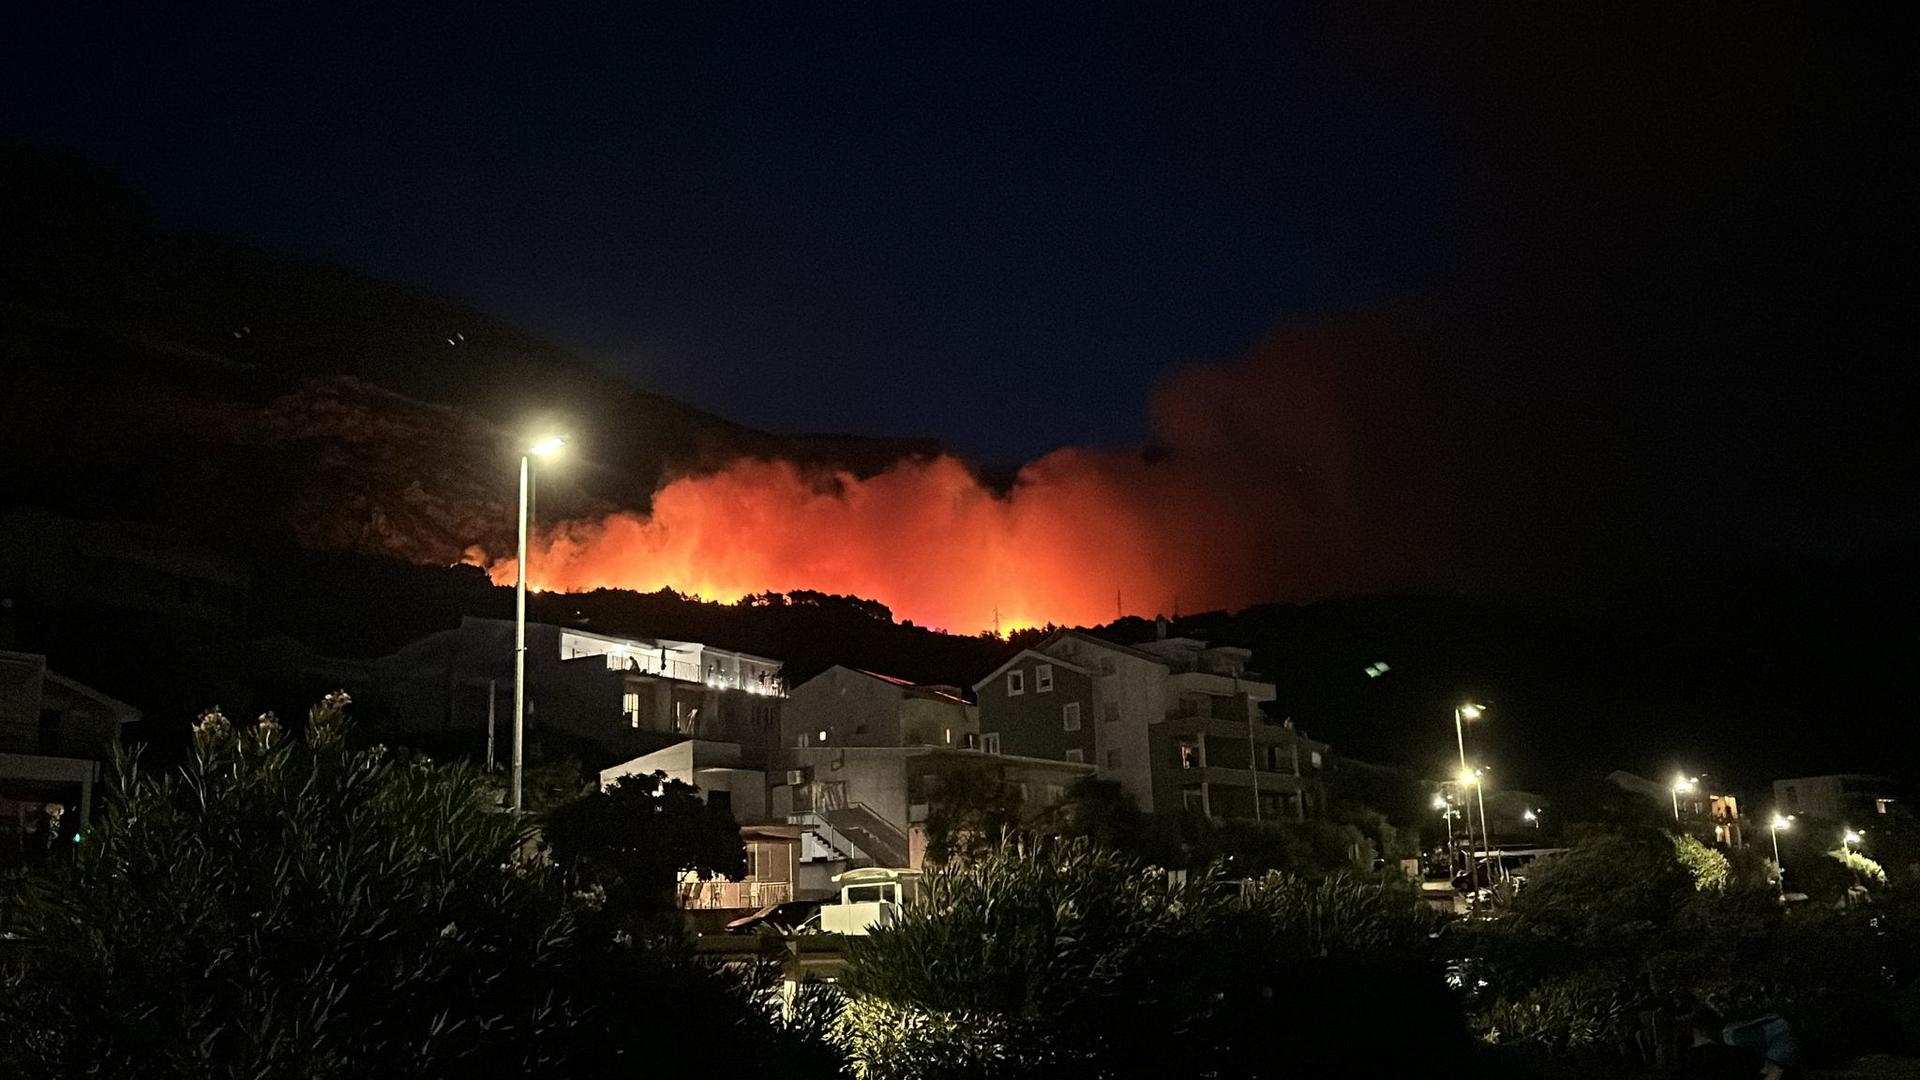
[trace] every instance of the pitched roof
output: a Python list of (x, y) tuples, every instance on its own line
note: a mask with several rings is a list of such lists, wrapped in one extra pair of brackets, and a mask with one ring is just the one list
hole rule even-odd
[(955, 694), (948, 692), (948, 688), (927, 684), (918, 684), (908, 680), (864, 669), (848, 669), (875, 679), (910, 690), (958, 703), (966, 704), (965, 700)]
[(1041, 652), (1034, 648), (1024, 648), (971, 685), (975, 692), (1001, 675), (1024, 657), (1031, 655), (1050, 664), (1054, 664), (1082, 674), (1093, 675), (1097, 672), (1056, 656)]

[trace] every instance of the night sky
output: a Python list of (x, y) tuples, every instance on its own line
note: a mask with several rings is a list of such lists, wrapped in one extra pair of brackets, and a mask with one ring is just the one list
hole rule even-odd
[[(1370, 510), (1354, 528), (1384, 539), (1393, 571), (1328, 570), (1329, 589), (1686, 574), (1705, 568), (1812, 559), (1905, 581), (1891, 557), (1915, 537), (1908, 298), (1914, 222), (1897, 163), (1912, 126), (1900, 59), (1879, 28), (1725, 9), (1514, 12), (1228, 13), (1129, 5), (760, 7), (742, 11), (469, 3), (318, 18), (308, 8), (204, 5), (115, 16), (63, 7), (57, 24), (8, 23), (0, 137), (72, 148), (127, 178), (159, 222), (338, 264), (473, 302), (725, 417), (773, 429), (927, 435), (987, 465), (1014, 465), (1062, 445), (1135, 447), (1165, 439), (1166, 380), (1192, 363), (1232, 364), (1258, 404), (1314, 388), (1306, 427), (1337, 431), (1341, 491)], [(1326, 460), (1275, 451), (1273, 476), (1307, 475)]]

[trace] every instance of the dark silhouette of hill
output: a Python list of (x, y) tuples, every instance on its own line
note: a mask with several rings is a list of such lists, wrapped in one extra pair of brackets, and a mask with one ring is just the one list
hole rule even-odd
[(0, 425), (1, 475), (11, 503), (33, 502), (85, 516), (147, 519), (236, 543), (294, 540), (304, 546), (388, 552), (421, 562), (452, 562), (469, 543), (503, 551), (511, 528), (515, 453), (530, 431), (552, 424), (571, 434), (585, 454), (548, 478), (541, 498), (557, 514), (646, 505), (663, 478), (711, 469), (741, 457), (775, 457), (869, 475), (904, 457), (937, 452), (931, 440), (772, 433), (747, 428), (643, 388), (467, 307), (329, 266), (283, 259), (216, 239), (171, 234), (148, 225), (136, 197), (101, 171), (57, 153), (12, 149), (0, 155), (0, 355), (10, 386)]

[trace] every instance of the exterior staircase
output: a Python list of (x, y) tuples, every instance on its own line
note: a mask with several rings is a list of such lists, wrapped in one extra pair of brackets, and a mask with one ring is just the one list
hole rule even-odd
[(905, 833), (862, 803), (852, 803), (841, 807), (820, 811), (821, 815), (834, 830), (848, 839), (879, 866), (899, 868), (909, 866), (910, 844)]

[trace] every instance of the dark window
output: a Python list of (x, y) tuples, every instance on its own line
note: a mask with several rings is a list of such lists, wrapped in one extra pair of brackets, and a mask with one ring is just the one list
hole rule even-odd
[(731, 810), (731, 792), (727, 790), (710, 790), (707, 794), (706, 804), (711, 807), (719, 807)]
[(60, 713), (56, 710), (42, 710), (39, 718), (38, 749), (41, 754), (56, 755), (62, 750), (60, 732)]

